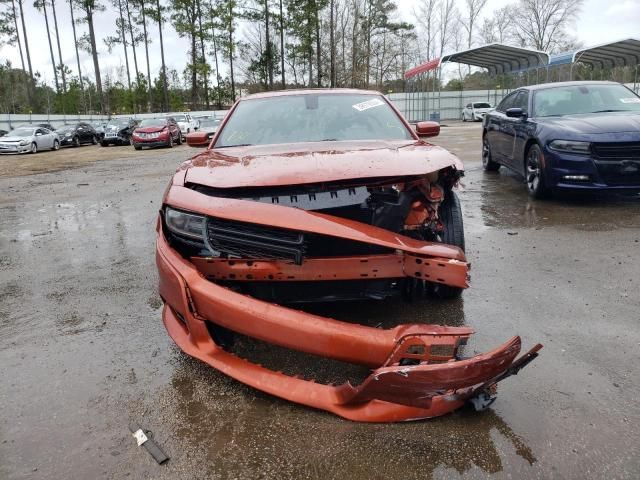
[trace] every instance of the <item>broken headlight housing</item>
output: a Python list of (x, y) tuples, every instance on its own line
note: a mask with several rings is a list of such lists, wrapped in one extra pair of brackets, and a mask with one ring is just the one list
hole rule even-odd
[(204, 216), (177, 210), (167, 207), (165, 210), (165, 222), (168, 229), (173, 233), (181, 237), (185, 237), (189, 239), (196, 240), (202, 242), (204, 241), (204, 234), (205, 218)]

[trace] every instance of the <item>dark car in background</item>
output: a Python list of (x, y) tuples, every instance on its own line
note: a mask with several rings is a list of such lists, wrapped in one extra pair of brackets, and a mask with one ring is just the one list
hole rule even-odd
[(143, 147), (161, 147), (159, 146), (171, 147), (175, 144), (181, 145), (182, 141), (181, 131), (176, 122), (172, 117), (161, 117), (163, 118), (143, 119), (137, 127), (132, 133), (131, 142), (135, 149), (139, 151)]
[(111, 145), (131, 145), (131, 140), (133, 132), (138, 125), (139, 122), (133, 119), (113, 119), (106, 125), (105, 130), (104, 137), (101, 141), (101, 146), (105, 147)]
[(95, 130), (99, 141), (101, 141), (104, 137), (105, 133), (105, 129), (107, 125), (108, 121), (96, 121), (91, 123), (91, 124)]
[(544, 84), (520, 88), (506, 96), (494, 111), (486, 114), (483, 121), (483, 141), (482, 160), (485, 171), (496, 171), (501, 166), (505, 166), (524, 176), (529, 193), (536, 198), (545, 198), (557, 190), (640, 192), (640, 97), (625, 86), (614, 82), (599, 82), (582, 81)]
[(78, 146), (89, 143), (94, 144), (98, 144), (98, 136), (93, 126), (86, 122), (81, 122), (77, 123), (64, 124), (57, 128), (56, 132), (58, 133), (61, 145), (66, 146), (64, 145)]

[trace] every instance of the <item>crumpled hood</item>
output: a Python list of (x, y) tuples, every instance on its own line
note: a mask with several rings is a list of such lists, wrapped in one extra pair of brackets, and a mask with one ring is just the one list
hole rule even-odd
[(32, 136), (24, 136), (20, 137), (16, 136), (12, 136), (6, 135), (8, 136), (0, 137), (0, 143), (2, 143), (7, 142), (5, 143), (19, 142), (25, 140), (27, 140), (33, 138)]
[(578, 135), (583, 134), (596, 134), (611, 133), (634, 132), (640, 132), (640, 112), (609, 112), (605, 113), (574, 115), (569, 115), (558, 117), (540, 117), (535, 119), (539, 124)]
[(154, 133), (161, 132), (167, 128), (166, 126), (162, 127), (151, 126), (149, 127), (139, 127), (134, 130), (134, 133)]
[(180, 167), (187, 170), (184, 183), (193, 183), (218, 188), (227, 188), (305, 184), (364, 178), (374, 178), (423, 175), (451, 166), (463, 171), (462, 161), (443, 148), (422, 141), (406, 140), (402, 141), (351, 141), (302, 143), (287, 145), (269, 145), (223, 148), (208, 150), (194, 157)]

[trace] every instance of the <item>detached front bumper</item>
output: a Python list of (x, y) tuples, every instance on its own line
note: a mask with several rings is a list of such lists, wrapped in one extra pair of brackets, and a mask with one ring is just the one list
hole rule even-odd
[[(252, 275), (272, 276), (277, 265), (269, 267), (267, 262), (207, 263), (206, 259), (192, 259), (193, 263), (180, 256), (166, 241), (159, 221), (156, 254), (159, 273), (159, 291), (164, 303), (163, 320), (169, 334), (184, 352), (203, 361), (235, 379), (265, 392), (297, 403), (328, 411), (353, 421), (386, 422), (413, 420), (439, 416), (459, 408), (468, 400), (481, 395), (492, 399), (496, 382), (515, 372), (535, 357), (538, 346), (514, 363), (521, 347), (520, 337), (514, 337), (493, 351), (467, 359), (458, 359), (459, 347), (464, 344), (473, 332), (470, 328), (417, 324), (400, 325), (387, 330), (342, 322), (269, 303), (233, 291), (204, 278), (206, 268), (231, 272), (239, 263), (243, 268), (255, 268)], [(206, 321), (269, 343), (304, 352), (371, 367), (373, 372), (357, 387), (348, 382), (340, 386), (324, 385), (275, 372), (240, 358), (218, 346), (210, 335)], [(310, 271), (300, 270), (299, 274), (303, 277)], [(404, 275), (414, 276), (413, 270)], [(292, 269), (305, 267), (292, 265)]]

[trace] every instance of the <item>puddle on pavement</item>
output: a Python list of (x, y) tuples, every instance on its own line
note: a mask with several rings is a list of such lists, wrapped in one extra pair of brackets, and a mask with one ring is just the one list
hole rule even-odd
[(465, 182), (465, 187), (461, 195), (463, 199), (463, 207), (473, 220), (476, 212), (485, 227), (510, 228), (542, 228), (562, 226), (585, 231), (609, 231), (621, 228), (640, 228), (640, 196), (562, 194), (551, 200), (536, 200), (529, 197), (521, 177), (502, 168), (499, 173), (487, 173), (477, 170), (471, 172)]
[(242, 385), (176, 351), (177, 359), (171, 382), (157, 396), (145, 398), (146, 404), (137, 406), (140, 411), (153, 411), (162, 415), (164, 436), (171, 439), (172, 446), (193, 449), (191, 455), (207, 459), (200, 464), (208, 477), (231, 471), (239, 478), (254, 476), (257, 471), (266, 478), (348, 478), (355, 479), (386, 478), (432, 478), (434, 473), (452, 471), (459, 474), (478, 470), (484, 474), (502, 472), (507, 456), (510, 469), (519, 464), (522, 469), (537, 463), (536, 456), (525, 440), (515, 433), (494, 410), (479, 413), (465, 409), (443, 417), (425, 421), (396, 424), (361, 424), (345, 421), (327, 413), (288, 403)]

